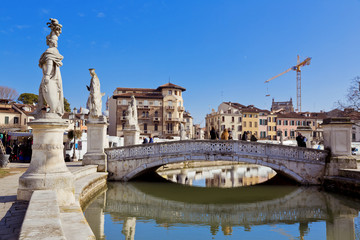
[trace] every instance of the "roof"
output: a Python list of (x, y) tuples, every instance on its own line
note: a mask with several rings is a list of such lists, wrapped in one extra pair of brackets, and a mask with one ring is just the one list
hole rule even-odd
[(186, 91), (186, 89), (182, 87), (171, 83), (167, 83), (167, 84), (162, 85), (158, 87), (158, 89), (167, 88), (172, 88), (179, 89), (183, 91)]
[(114, 94), (113, 97), (114, 99), (119, 98), (131, 98), (131, 96), (134, 96), (136, 98), (140, 98), (157, 99), (162, 99), (163, 97), (162, 93), (160, 92), (146, 92), (142, 93), (126, 93)]

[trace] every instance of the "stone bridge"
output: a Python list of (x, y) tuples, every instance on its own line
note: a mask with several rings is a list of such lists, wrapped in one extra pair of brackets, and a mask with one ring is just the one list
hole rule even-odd
[(167, 164), (188, 161), (225, 161), (242, 162), (270, 167), (278, 173), (305, 185), (312, 184), (321, 184), (323, 178), (326, 173), (326, 159), (328, 152), (326, 151), (289, 146), (242, 141), (208, 140), (188, 140), (184, 141), (179, 141), (128, 146), (124, 147), (105, 149), (108, 159), (108, 163), (109, 180), (123, 181), (127, 181), (148, 171), (154, 171), (158, 168)]

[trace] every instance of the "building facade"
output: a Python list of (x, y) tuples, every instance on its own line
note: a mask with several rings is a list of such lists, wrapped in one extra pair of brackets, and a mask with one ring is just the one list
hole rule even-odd
[(125, 127), (127, 109), (131, 99), (131, 95), (135, 97), (137, 106), (138, 119), (141, 135), (165, 138), (169, 138), (180, 135), (180, 125), (182, 122), (185, 126), (184, 110), (185, 111), (182, 94), (186, 89), (171, 83), (169, 83), (158, 87), (157, 89), (133, 88), (118, 88), (114, 91), (113, 95), (109, 100), (109, 135), (116, 136), (123, 136), (123, 131)]
[(35, 110), (35, 106), (31, 105), (14, 103), (10, 103), (9, 100), (5, 100), (4, 99), (0, 100), (0, 130), (1, 132), (16, 131), (26, 131), (30, 129), (32, 129), (28, 126), (28, 122), (32, 121), (35, 118), (30, 114)]

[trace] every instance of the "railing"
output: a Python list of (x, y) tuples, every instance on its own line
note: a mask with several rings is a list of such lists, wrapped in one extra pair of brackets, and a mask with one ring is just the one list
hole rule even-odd
[(160, 121), (160, 117), (153, 117), (153, 121), (155, 122), (156, 121)]
[(167, 117), (164, 119), (167, 121), (171, 121), (178, 122), (181, 120), (179, 118)]
[(165, 109), (168, 110), (174, 110), (174, 106), (165, 106)]
[(255, 158), (262, 157), (267, 157), (288, 160), (316, 161), (325, 163), (325, 159), (328, 154), (327, 151), (281, 145), (242, 141), (227, 141), (223, 140), (219, 141), (211, 140), (188, 140), (186, 141), (181, 141), (143, 145), (138, 145), (123, 147), (108, 149), (105, 150), (108, 155), (109, 160), (122, 160), (155, 157), (164, 157), (168, 155), (178, 155), (203, 154), (239, 155), (238, 156), (244, 155)]
[(182, 106), (178, 106), (178, 111), (184, 111), (186, 109)]

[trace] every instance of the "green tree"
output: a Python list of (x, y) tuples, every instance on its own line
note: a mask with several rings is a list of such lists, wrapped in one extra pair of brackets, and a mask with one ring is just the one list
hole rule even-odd
[[(23, 93), (18, 97), (17, 101), (24, 104), (33, 104), (33, 103), (37, 104), (38, 102), (38, 95), (31, 93)], [(66, 98), (64, 96), (64, 111), (67, 112), (71, 112), (70, 104)], [(45, 103), (46, 105), (46, 102)]]
[(38, 95), (31, 93), (23, 93), (18, 97), (17, 101), (24, 104), (31, 104), (36, 103), (34, 104), (38, 103)]
[(74, 137), (74, 134), (75, 136), (76, 139), (80, 139), (82, 136), (82, 131), (80, 130), (75, 130), (75, 134), (74, 133), (74, 130), (71, 130), (69, 131), (67, 136), (69, 140), (72, 140)]
[(67, 112), (71, 112), (70, 104), (66, 98), (64, 96), (64, 111)]

